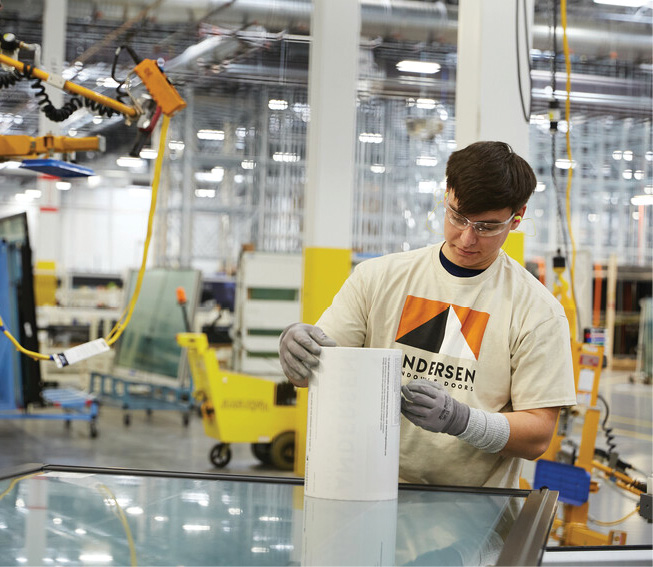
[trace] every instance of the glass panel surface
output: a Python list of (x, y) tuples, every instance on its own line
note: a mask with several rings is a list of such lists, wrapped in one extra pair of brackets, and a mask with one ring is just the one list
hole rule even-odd
[[(182, 270), (158, 269), (152, 268), (145, 272), (141, 289), (131, 320), (117, 346), (115, 365), (133, 370), (139, 370), (177, 379), (182, 350), (176, 341), (176, 334), (187, 331), (184, 318), (184, 311), (177, 301), (176, 289), (180, 287), (184, 288), (187, 297), (186, 312), (189, 321), (192, 321), (199, 287), (200, 272), (196, 270)], [(134, 270), (130, 275), (127, 298), (131, 298), (136, 284), (137, 275)]]
[(248, 477), (187, 478), (42, 470), (34, 474), (0, 481), (0, 544), (3, 565), (323, 565), (327, 564), (424, 565), (493, 565), (526, 498), (519, 493), (497, 493), (414, 490), (400, 489), (398, 500), (381, 502), (345, 502), (304, 498), (303, 485)]

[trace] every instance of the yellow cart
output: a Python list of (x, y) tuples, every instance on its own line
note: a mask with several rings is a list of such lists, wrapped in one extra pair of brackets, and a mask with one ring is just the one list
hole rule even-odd
[(219, 441), (210, 451), (210, 460), (217, 467), (221, 468), (227, 465), (231, 458), (230, 443), (250, 443), (254, 455), (262, 462), (284, 470), (291, 470), (294, 465), (294, 447), (296, 420), (296, 394), (293, 386), (287, 382), (279, 383), (269, 379), (227, 371), (220, 369), (214, 350), (209, 347), (207, 336), (202, 333), (181, 333), (176, 335), (178, 344), (187, 350), (193, 383), (193, 396), (200, 406), (204, 429), (207, 435)]

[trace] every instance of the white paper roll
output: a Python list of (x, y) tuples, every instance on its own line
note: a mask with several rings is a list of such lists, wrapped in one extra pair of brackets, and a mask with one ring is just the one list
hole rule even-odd
[(399, 453), (401, 367), (401, 351), (396, 349), (346, 348), (322, 348), (319, 366), (309, 381), (305, 479), (305, 496), (342, 500), (388, 500), (397, 498)]
[(397, 564), (395, 559), (397, 524), (397, 499), (373, 501), (348, 501), (306, 497), (304, 501), (304, 510), (301, 565), (305, 567), (316, 566), (361, 566), (365, 565), (384, 566), (393, 566)]

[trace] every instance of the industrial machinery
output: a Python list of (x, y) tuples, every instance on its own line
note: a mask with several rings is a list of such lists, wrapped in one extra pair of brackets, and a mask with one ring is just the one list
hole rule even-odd
[[(640, 516), (651, 522), (651, 495), (647, 493), (646, 482), (634, 478), (628, 473), (633, 467), (620, 459), (611, 442), (607, 452), (596, 448), (596, 439), (601, 426), (610, 442), (612, 439), (610, 429), (606, 427), (607, 415), (601, 424), (601, 409), (599, 405), (599, 383), (604, 349), (602, 345), (572, 342), (574, 369), (578, 404), (573, 408), (563, 410), (559, 418), (556, 432), (546, 453), (537, 461), (533, 488), (545, 487), (559, 491), (559, 499), (563, 504), (562, 517), (555, 518), (550, 537), (564, 546), (586, 546), (625, 545), (627, 536), (626, 531), (612, 530), (605, 534), (588, 527), (589, 511), (589, 494), (599, 491), (599, 483), (591, 476), (600, 475), (621, 489), (638, 497), (640, 502), (629, 515), (639, 512)], [(580, 444), (569, 439), (574, 418), (582, 418), (583, 422)]]
[(193, 380), (193, 396), (200, 407), (205, 434), (220, 441), (210, 451), (210, 460), (217, 467), (225, 467), (231, 459), (230, 443), (250, 443), (254, 454), (262, 463), (272, 465), (283, 470), (291, 470), (294, 464), (294, 446), (296, 421), (295, 390), (289, 382), (278, 383), (273, 380), (227, 371), (220, 369), (215, 352), (209, 346), (207, 336), (201, 333), (181, 333), (176, 336), (178, 344), (187, 349), (189, 363)]
[[(111, 77), (118, 82), (116, 99), (105, 96), (38, 68), (40, 45), (23, 43), (10, 32), (0, 37), (0, 88), (10, 88), (22, 79), (30, 80), (41, 110), (52, 122), (61, 122), (67, 119), (79, 108), (86, 107), (101, 115), (110, 116), (116, 113), (122, 115), (128, 125), (137, 124), (139, 136), (132, 151), (138, 153), (151, 133), (159, 117), (163, 115), (158, 156), (155, 164), (149, 217), (141, 266), (133, 295), (124, 313), (106, 338), (98, 339), (55, 355), (46, 355), (24, 348), (13, 336), (0, 319), (0, 329), (12, 342), (18, 351), (36, 360), (52, 360), (59, 366), (65, 366), (104, 352), (117, 341), (130, 321), (142, 284), (153, 227), (153, 223), (169, 119), (187, 105), (165, 75), (157, 61), (139, 58), (131, 48), (124, 46), (134, 60), (135, 66), (125, 79), (118, 81), (114, 77), (117, 59), (123, 47), (116, 50)], [(39, 138), (16, 136), (0, 136), (0, 157), (33, 156), (45, 155), (47, 159), (25, 159), (21, 166), (55, 176), (76, 176), (93, 174), (89, 170), (64, 161), (52, 159), (55, 153), (66, 154), (79, 149), (101, 149), (103, 141), (98, 137), (77, 140), (67, 137), (46, 136)], [(73, 95), (61, 108), (55, 108), (43, 86), (44, 82)], [(132, 93), (131, 82), (132, 74), (137, 77), (144, 88), (139, 96)], [(27, 63), (17, 59), (21, 50), (34, 52), (34, 63)], [(128, 97), (129, 105), (122, 101)]]

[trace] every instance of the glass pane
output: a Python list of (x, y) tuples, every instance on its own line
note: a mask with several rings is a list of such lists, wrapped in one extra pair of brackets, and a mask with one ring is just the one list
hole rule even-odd
[[(115, 364), (122, 367), (177, 378), (181, 354), (181, 350), (176, 341), (176, 334), (187, 331), (184, 319), (184, 311), (177, 301), (176, 289), (182, 286), (186, 292), (187, 302), (186, 307), (188, 320), (192, 321), (198, 293), (200, 273), (196, 270), (148, 269), (145, 273), (140, 294), (131, 321), (117, 344)], [(136, 282), (136, 271), (130, 274), (128, 298), (132, 296)]]
[(0, 542), (4, 565), (45, 564), (88, 565), (321, 565), (329, 564), (424, 565), (452, 564), (481, 565), (494, 564), (525, 499), (511, 492), (400, 490), (397, 501), (346, 502), (303, 497), (303, 485), (244, 477), (218, 478), (188, 478), (50, 471), (0, 482)]

